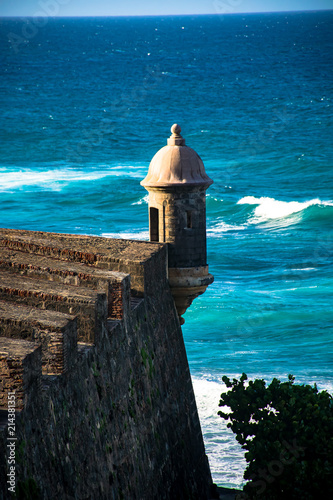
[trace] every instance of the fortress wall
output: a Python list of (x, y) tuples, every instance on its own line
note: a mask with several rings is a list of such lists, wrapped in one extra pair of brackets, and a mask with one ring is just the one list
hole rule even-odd
[[(80, 342), (75, 346), (76, 359), (60, 374), (38, 376), (38, 362), (41, 370), (41, 350), (32, 342), (0, 338), (2, 342), (25, 342), (28, 373), (35, 376), (26, 377), (23, 409), (16, 414), (16, 473), (18, 488), (34, 499), (90, 499), (163, 500), (208, 499), (211, 478), (203, 442), (181, 329), (167, 279), (167, 247), (160, 244), (22, 231), (0, 230), (0, 265), (17, 272), (21, 259), (25, 270), (30, 258), (32, 268), (38, 266), (50, 270), (52, 275), (67, 277), (63, 265), (71, 269), (72, 286), (62, 282), (67, 287), (80, 287), (98, 277), (105, 292), (107, 282), (108, 318), (103, 317), (103, 310), (97, 306), (95, 310), (99, 330), (94, 343)], [(8, 470), (6, 444), (8, 430), (5, 425), (0, 434), (0, 500), (10, 498), (5, 481)], [(42, 290), (45, 279), (44, 274), (37, 279)], [(87, 280), (77, 278), (80, 274), (95, 277)], [(7, 354), (15, 352), (15, 346), (7, 346)], [(38, 314), (64, 314), (39, 310)], [(15, 259), (16, 265), (7, 264)]]

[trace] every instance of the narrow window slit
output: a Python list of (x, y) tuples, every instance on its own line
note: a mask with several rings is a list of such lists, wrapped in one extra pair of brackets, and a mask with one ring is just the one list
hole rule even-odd
[(158, 242), (159, 240), (159, 210), (151, 206), (150, 211), (150, 241), (154, 241)]

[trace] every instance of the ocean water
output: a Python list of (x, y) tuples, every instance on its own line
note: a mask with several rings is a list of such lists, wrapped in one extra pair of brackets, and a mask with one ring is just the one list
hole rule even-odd
[(269, 381), (275, 376), (284, 381), (291, 372), (299, 383), (317, 383), (319, 389), (333, 390), (333, 276), (333, 162), (332, 157), (333, 11), (319, 12), (200, 16), (116, 18), (70, 18), (0, 19), (0, 95), (2, 112), (0, 126), (0, 227), (6, 227), (140, 239), (148, 239), (147, 195), (139, 183), (145, 177), (151, 158), (166, 142), (171, 124), (180, 123), (187, 144), (199, 152), (214, 183), (207, 192), (208, 261), (215, 280), (202, 297), (197, 299), (185, 315), (184, 336), (209, 460), (216, 484), (240, 488), (245, 464), (242, 450), (217, 414), (220, 393), (225, 390), (221, 376), (237, 377), (243, 372)]

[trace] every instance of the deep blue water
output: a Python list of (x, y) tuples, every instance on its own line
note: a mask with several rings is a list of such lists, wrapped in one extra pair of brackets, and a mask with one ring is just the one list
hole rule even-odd
[(243, 372), (270, 381), (274, 375), (284, 380), (291, 372), (299, 383), (317, 383), (319, 388), (332, 392), (333, 258), (332, 92), (333, 86), (333, 11), (310, 13), (287, 13), (216, 16), (57, 19), (47, 18), (41, 27), (34, 20), (2, 19), (0, 26), (0, 93), (2, 116), (0, 124), (0, 227), (148, 239), (147, 196), (139, 182), (145, 177), (151, 158), (166, 142), (171, 124), (180, 123), (187, 144), (199, 153), (214, 184), (208, 189), (207, 212), (209, 266), (216, 280), (188, 311), (183, 331), (214, 481), (221, 485), (240, 486), (245, 462), (232, 434), (226, 431), (223, 421), (217, 416), (219, 395), (224, 390), (221, 375), (237, 376)]

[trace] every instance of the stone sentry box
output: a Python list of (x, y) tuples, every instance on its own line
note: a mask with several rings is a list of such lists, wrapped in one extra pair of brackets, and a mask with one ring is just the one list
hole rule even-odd
[(171, 127), (172, 134), (166, 145), (156, 153), (151, 162), (147, 176), (141, 183), (149, 193), (149, 224), (150, 242), (164, 242), (168, 244), (168, 255), (169, 281), (181, 324), (185, 322), (182, 316), (195, 298), (204, 292), (209, 284), (213, 282), (213, 276), (209, 273), (207, 263), (206, 238), (206, 190), (213, 182), (207, 174), (202, 161), (198, 154), (191, 148), (185, 145), (185, 139), (180, 135), (181, 129), (177, 123)]

